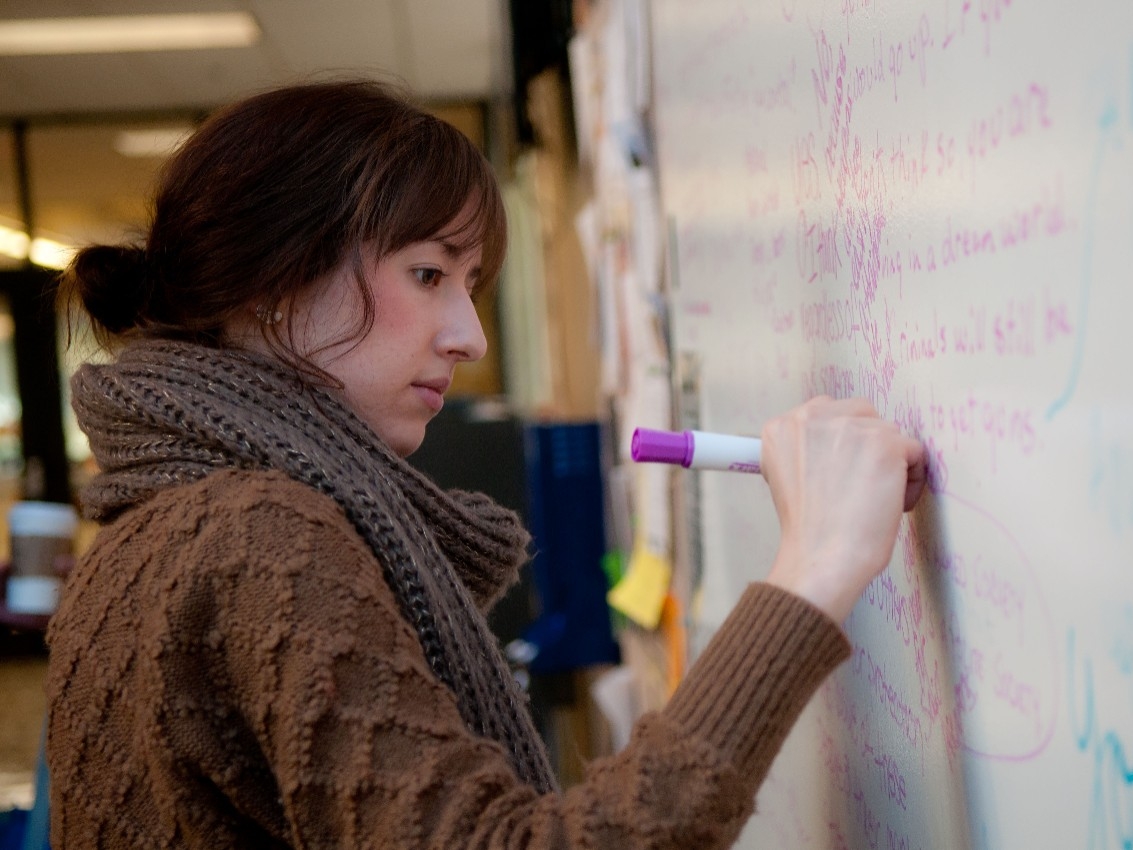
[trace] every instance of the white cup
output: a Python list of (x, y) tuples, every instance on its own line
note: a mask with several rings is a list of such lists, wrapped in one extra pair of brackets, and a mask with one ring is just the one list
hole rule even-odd
[(57, 570), (57, 558), (72, 554), (75, 535), (78, 527), (78, 514), (70, 504), (25, 501), (14, 504), (8, 513), (8, 519), (11, 548), (10, 567), (6, 596), (6, 607), (14, 613), (37, 614), (52, 614), (57, 607), (61, 583)]

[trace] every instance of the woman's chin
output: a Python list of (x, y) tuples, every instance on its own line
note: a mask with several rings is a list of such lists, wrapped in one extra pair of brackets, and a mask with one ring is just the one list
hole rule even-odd
[(401, 458), (406, 458), (417, 450), (422, 445), (425, 435), (425, 430), (422, 426), (419, 430), (405, 429), (395, 434), (381, 435), (391, 450)]

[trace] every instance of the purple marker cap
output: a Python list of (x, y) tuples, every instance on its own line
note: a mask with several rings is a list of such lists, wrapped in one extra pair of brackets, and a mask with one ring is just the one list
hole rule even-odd
[(689, 467), (693, 459), (694, 445), (692, 434), (688, 432), (672, 432), (638, 428), (634, 432), (631, 443), (631, 455), (634, 461), (671, 463)]

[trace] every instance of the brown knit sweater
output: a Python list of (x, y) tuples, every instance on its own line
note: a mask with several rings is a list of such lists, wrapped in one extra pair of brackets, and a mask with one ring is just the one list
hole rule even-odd
[(850, 652), (840, 628), (805, 602), (766, 584), (752, 584), (664, 710), (641, 719), (626, 750), (591, 764), (584, 782), (563, 793), (539, 794), (517, 777), (501, 745), (470, 733), (449, 690), (436, 678), (384, 578), (380, 563), (332, 499), (277, 472), (219, 471), (197, 482), (166, 489), (106, 525), (71, 575), (50, 631), (51, 656), (48, 676), (52, 841), (56, 850), (92, 848), (622, 848), (722, 848), (730, 846), (752, 810), (754, 794), (799, 712), (821, 682)]

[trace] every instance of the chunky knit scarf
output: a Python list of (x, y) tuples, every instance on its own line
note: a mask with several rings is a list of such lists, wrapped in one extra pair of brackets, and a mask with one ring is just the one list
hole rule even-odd
[(542, 793), (553, 789), (554, 781), (546, 753), (529, 716), (525, 700), (472, 596), (489, 592), (490, 576), (518, 566), (526, 557), (527, 536), (515, 515), (482, 495), (443, 490), (391, 452), (369, 428), (328, 391), (303, 389), (294, 371), (269, 357), (166, 341), (144, 341), (129, 346), (112, 365), (86, 364), (72, 378), (73, 405), (101, 471), (82, 494), (86, 516), (103, 522), (164, 488), (194, 481), (222, 468), (277, 470), (334, 498), (376, 556), (408, 622), (414, 627), (432, 670), (454, 693), (469, 730), (503, 744), (519, 777)]

